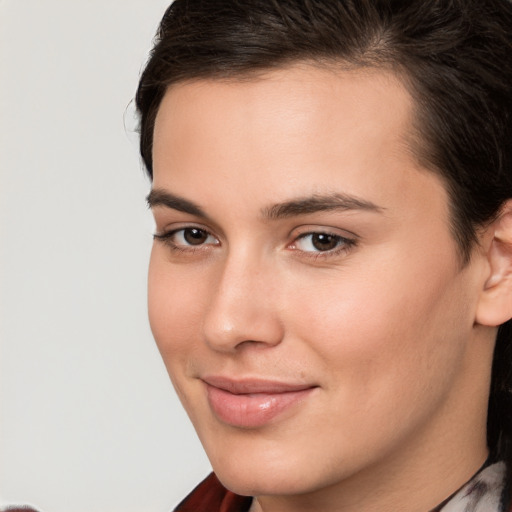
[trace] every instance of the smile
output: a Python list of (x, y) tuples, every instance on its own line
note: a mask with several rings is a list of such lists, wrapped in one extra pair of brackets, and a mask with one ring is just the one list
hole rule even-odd
[(250, 380), (236, 381), (222, 377), (209, 377), (202, 380), (206, 386), (207, 397), (211, 410), (220, 421), (229, 425), (242, 428), (256, 428), (266, 425), (279, 415), (306, 399), (317, 386), (292, 384), (261, 380)]

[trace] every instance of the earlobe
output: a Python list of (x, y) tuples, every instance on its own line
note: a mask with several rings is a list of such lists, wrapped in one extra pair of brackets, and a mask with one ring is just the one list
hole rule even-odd
[(512, 199), (504, 204), (498, 217), (488, 228), (492, 237), (487, 254), (488, 263), (490, 271), (484, 285), (477, 309), (476, 322), (482, 325), (496, 327), (512, 318)]

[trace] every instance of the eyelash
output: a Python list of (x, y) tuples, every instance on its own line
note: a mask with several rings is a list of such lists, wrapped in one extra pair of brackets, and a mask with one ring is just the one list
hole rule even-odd
[[(194, 253), (198, 251), (205, 250), (205, 244), (198, 244), (197, 246), (191, 245), (182, 245), (175, 243), (173, 239), (178, 233), (182, 232), (184, 235), (186, 231), (195, 231), (203, 233), (208, 237), (213, 237), (213, 235), (206, 230), (202, 228), (196, 227), (190, 226), (192, 227), (184, 227), (166, 232), (162, 233), (157, 233), (153, 235), (154, 239), (158, 240), (162, 242), (173, 251), (183, 253)], [(213, 245), (220, 245), (218, 243)]]
[(323, 251), (305, 251), (297, 248), (304, 256), (315, 259), (324, 258), (335, 257), (347, 252), (357, 244), (357, 239), (353, 238), (348, 238), (335, 233), (331, 233), (327, 231), (313, 231), (311, 232), (303, 233), (297, 237), (291, 245), (296, 247), (299, 242), (308, 238), (309, 237), (322, 236), (333, 237), (335, 244), (334, 248)]
[[(334, 257), (338, 256), (343, 253), (347, 252), (352, 248), (357, 245), (357, 239), (344, 237), (338, 234), (320, 230), (318, 231), (312, 231), (298, 235), (288, 247), (301, 252), (301, 256), (314, 259)], [(204, 234), (207, 238), (210, 237), (216, 238), (210, 232), (203, 228), (191, 226), (172, 230), (167, 232), (154, 234), (154, 239), (161, 241), (174, 252), (193, 254), (198, 251), (202, 251), (207, 250), (207, 246), (215, 245), (219, 245), (220, 241), (214, 244), (201, 243), (196, 246), (192, 245), (178, 244), (172, 239), (180, 232), (184, 234), (188, 231), (196, 231)], [(336, 243), (334, 248), (323, 251), (306, 251), (296, 248), (297, 244), (302, 240), (316, 235), (325, 236), (334, 238)]]

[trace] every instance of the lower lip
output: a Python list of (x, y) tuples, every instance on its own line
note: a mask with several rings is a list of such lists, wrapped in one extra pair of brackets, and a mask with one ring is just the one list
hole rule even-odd
[(308, 388), (303, 390), (275, 393), (266, 393), (234, 394), (214, 386), (206, 385), (207, 389), (207, 396), (210, 406), (217, 418), (223, 422), (233, 426), (245, 428), (254, 428), (261, 427), (272, 421), (276, 417), (301, 402), (312, 392), (314, 388)]

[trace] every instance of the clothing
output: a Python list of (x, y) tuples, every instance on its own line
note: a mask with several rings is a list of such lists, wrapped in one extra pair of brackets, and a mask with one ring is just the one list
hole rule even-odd
[(0, 512), (37, 512), (35, 509), (29, 506), (24, 505), (18, 506), (20, 505), (16, 505), (14, 506), (8, 506), (4, 508), (0, 507)]
[[(490, 464), (485, 464), (470, 481), (441, 504), (429, 512), (512, 512), (509, 491), (510, 473), (504, 461)], [(175, 508), (174, 512), (248, 512), (252, 501), (251, 497), (239, 496), (224, 488), (213, 472), (201, 483)]]
[(509, 472), (504, 462), (499, 462), (485, 466), (466, 484), (462, 488), (432, 511), (433, 512), (508, 512), (512, 511), (509, 494), (510, 482)]
[(175, 508), (174, 512), (247, 512), (251, 505), (252, 497), (240, 496), (235, 494), (223, 487), (214, 473), (212, 473), (204, 480)]

